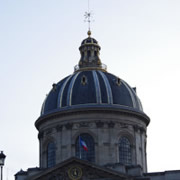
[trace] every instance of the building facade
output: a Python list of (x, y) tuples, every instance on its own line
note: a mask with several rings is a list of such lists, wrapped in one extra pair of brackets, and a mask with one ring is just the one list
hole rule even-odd
[(144, 112), (140, 100), (136, 93), (136, 89), (131, 87), (122, 79), (108, 72), (106, 66), (100, 61), (100, 47), (96, 39), (91, 37), (91, 32), (88, 30), (88, 37), (83, 40), (79, 49), (81, 56), (78, 65), (75, 66), (74, 73), (66, 77), (57, 83), (52, 85), (52, 89), (44, 101), (40, 117), (36, 120), (35, 125), (39, 133), (38, 135), (40, 146), (40, 168), (30, 168), (26, 171), (20, 171), (15, 176), (16, 180), (61, 180), (70, 179), (75, 180), (102, 179), (151, 180), (149, 179), (163, 180), (168, 179), (176, 180), (180, 179), (180, 171), (176, 171), (160, 173), (147, 173), (146, 140), (146, 135), (147, 127), (150, 121), (149, 117)]

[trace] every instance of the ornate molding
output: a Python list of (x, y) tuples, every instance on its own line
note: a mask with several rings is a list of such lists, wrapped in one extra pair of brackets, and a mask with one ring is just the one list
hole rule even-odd
[(109, 122), (108, 123), (108, 127), (110, 128), (114, 128), (115, 124), (115, 123), (111, 121)]
[(79, 125), (81, 127), (89, 127), (89, 124), (91, 123), (85, 122), (80, 122)]
[(141, 133), (145, 133), (146, 132), (145, 128), (141, 127), (139, 127), (139, 129)]
[(104, 122), (100, 121), (97, 121), (96, 124), (97, 129), (98, 128), (102, 128), (104, 126)]
[(139, 129), (140, 128), (136, 125), (133, 126), (135, 132), (137, 132)]
[(133, 127), (135, 132), (138, 132), (138, 130), (141, 134), (144, 133), (146, 134), (146, 129), (143, 127), (139, 127), (138, 125), (134, 125)]
[(73, 125), (73, 123), (68, 123), (66, 124), (65, 125), (66, 129), (68, 130), (72, 129)]
[(44, 136), (44, 132), (42, 131), (43, 132), (39, 132), (38, 137), (39, 140), (43, 138)]
[(68, 171), (68, 175), (71, 180), (79, 180), (82, 176), (82, 169), (78, 166), (73, 166), (69, 168)]
[(52, 132), (52, 128), (50, 128), (46, 130), (46, 135), (53, 133)]
[(64, 126), (61, 125), (57, 125), (56, 127), (56, 131), (59, 132), (63, 131), (62, 130), (62, 127)]

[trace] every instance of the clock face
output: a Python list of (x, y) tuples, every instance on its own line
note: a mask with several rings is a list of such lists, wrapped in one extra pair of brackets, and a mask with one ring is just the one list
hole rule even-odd
[(79, 180), (82, 176), (82, 171), (80, 167), (74, 166), (72, 167), (68, 170), (68, 175), (70, 179), (75, 180)]

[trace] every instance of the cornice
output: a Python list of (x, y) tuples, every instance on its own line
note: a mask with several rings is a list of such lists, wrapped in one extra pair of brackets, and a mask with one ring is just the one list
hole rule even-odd
[[(150, 121), (150, 119), (146, 114), (136, 111), (135, 111), (128, 109), (123, 109), (111, 107), (81, 107), (79, 108), (74, 108), (63, 111), (61, 111), (53, 112), (43, 116), (41, 116), (36, 120), (35, 125), (38, 130), (39, 128), (39, 126), (43, 123), (53, 118), (55, 118), (67, 116), (71, 116), (77, 114), (82, 114), (86, 113), (86, 114), (94, 112), (95, 113), (102, 113), (106, 114), (115, 113), (121, 115), (127, 115), (133, 117), (137, 117), (141, 119), (146, 125), (147, 127)], [(69, 128), (68, 126), (67, 128)]]

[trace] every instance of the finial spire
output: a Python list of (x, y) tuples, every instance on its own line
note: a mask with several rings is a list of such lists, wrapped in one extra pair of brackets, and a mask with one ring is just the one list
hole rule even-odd
[(88, 30), (88, 33), (87, 33), (89, 37), (91, 36), (91, 32), (92, 31)]
[(92, 12), (90, 12), (90, 7), (89, 3), (90, 5), (90, 0), (88, 0), (88, 10), (89, 11), (85, 12), (84, 18), (85, 16), (85, 20), (84, 21), (88, 23), (88, 35), (90, 38), (91, 32), (91, 28), (92, 16)]
[(79, 62), (79, 64), (74, 67), (76, 73), (76, 71), (85, 70), (99, 70), (107, 72), (106, 71), (106, 65), (102, 64), (99, 56), (100, 54), (100, 50), (101, 48), (98, 43), (97, 40), (91, 37), (91, 31), (90, 27), (92, 20), (92, 14), (89, 9), (89, 1), (91, 0), (88, 0), (88, 10), (89, 11), (85, 12), (84, 18), (85, 16), (85, 22), (88, 22), (88, 30), (87, 35), (88, 33), (88, 38), (84, 39), (82, 42), (80, 47), (79, 48), (81, 56)]

